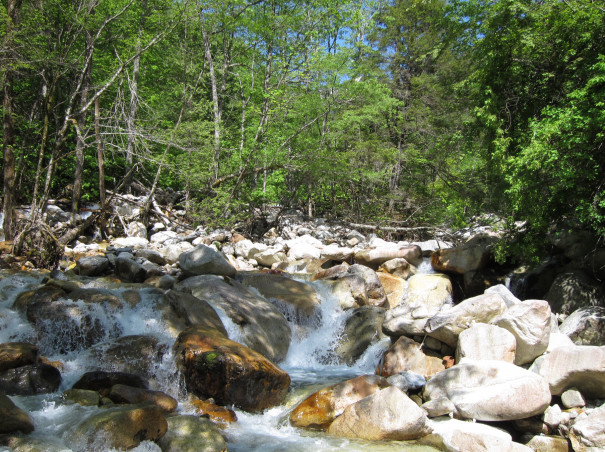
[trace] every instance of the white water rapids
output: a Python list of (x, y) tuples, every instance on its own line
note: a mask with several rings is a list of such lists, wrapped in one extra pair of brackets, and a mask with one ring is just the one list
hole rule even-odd
[[(292, 376), (291, 392), (284, 404), (259, 414), (252, 414), (236, 410), (238, 421), (223, 430), (230, 452), (264, 451), (375, 451), (428, 450), (423, 448), (401, 442), (375, 442), (351, 440), (332, 437), (324, 433), (304, 430), (290, 426), (288, 419), (289, 413), (299, 402), (319, 388), (363, 374), (373, 374), (381, 356), (389, 341), (375, 342), (353, 366), (337, 364), (333, 352), (350, 312), (343, 311), (324, 283), (314, 282), (321, 298), (321, 314), (315, 324), (303, 326), (291, 324), (292, 340), (286, 359), (278, 365)], [(17, 405), (29, 412), (36, 429), (28, 437), (43, 442), (43, 450), (68, 450), (66, 440), (71, 434), (71, 428), (84, 418), (95, 412), (98, 408), (62, 403), (61, 393), (72, 386), (85, 372), (104, 367), (85, 349), (74, 347), (72, 351), (61, 353), (59, 345), (65, 338), (67, 332), (59, 324), (47, 331), (45, 341), (39, 343), (40, 353), (51, 360), (63, 363), (61, 388), (56, 393), (33, 396), (10, 396)], [(150, 291), (138, 290), (143, 300), (131, 308), (126, 302), (121, 309), (96, 309), (87, 313), (104, 326), (106, 341), (129, 335), (152, 335), (168, 348), (163, 361), (158, 363), (151, 389), (160, 390), (179, 400), (178, 413), (193, 414), (193, 409), (180, 389), (170, 351), (176, 336), (162, 321), (161, 313), (155, 307), (157, 296)], [(12, 306), (17, 295), (29, 287), (36, 288), (43, 277), (34, 273), (29, 275), (1, 273), (0, 278), (0, 342), (37, 342), (34, 331), (22, 314), (13, 310)], [(232, 339), (236, 341), (242, 337), (237, 326), (226, 317), (224, 313), (219, 313)], [(134, 450), (140, 452), (161, 450), (155, 443), (145, 442)], [(107, 450), (100, 444), (97, 450)], [(124, 289), (115, 289), (117, 293)]]

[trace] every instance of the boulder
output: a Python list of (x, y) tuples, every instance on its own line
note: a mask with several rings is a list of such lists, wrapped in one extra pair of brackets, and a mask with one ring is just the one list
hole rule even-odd
[(559, 327), (560, 332), (567, 335), (576, 345), (590, 345), (601, 346), (605, 345), (605, 307), (597, 306), (591, 306), (578, 309), (568, 316)]
[(411, 371), (428, 378), (432, 377), (439, 372), (445, 369), (442, 358), (427, 355), (422, 350), (420, 344), (413, 340), (402, 335), (385, 353), (379, 366), (377, 373), (383, 376), (388, 377), (404, 371)]
[(388, 245), (356, 252), (354, 258), (357, 263), (376, 269), (381, 265), (388, 261), (393, 259), (402, 258), (413, 264), (418, 264), (422, 259), (422, 252), (419, 246), (411, 245), (388, 244)]
[(396, 387), (390, 387), (381, 390), (347, 407), (342, 414), (333, 421), (328, 429), (328, 433), (332, 435), (351, 438), (358, 438), (370, 440), (413, 440), (425, 436), (431, 432), (425, 411), (418, 407), (406, 394)]
[(137, 237), (147, 239), (147, 228), (143, 223), (139, 222), (132, 222), (127, 225), (126, 233), (128, 237)]
[(97, 391), (99, 393), (103, 396), (107, 396), (114, 385), (121, 384), (144, 389), (148, 389), (148, 382), (140, 376), (123, 372), (91, 371), (92, 372), (87, 372), (73, 385), (72, 389), (81, 389)]
[(146, 248), (149, 246), (149, 242), (146, 238), (140, 237), (119, 237), (112, 241), (111, 243), (114, 247), (119, 248), (129, 248), (133, 249)]
[(82, 389), (69, 389), (64, 391), (61, 397), (63, 401), (71, 402), (76, 403), (83, 406), (99, 406), (101, 402), (101, 395), (97, 391)]
[(287, 255), (290, 260), (317, 259), (321, 258), (321, 249), (323, 246), (321, 242), (309, 235), (304, 235), (292, 240), (288, 240), (286, 243), (289, 249)]
[(419, 443), (437, 447), (440, 451), (455, 452), (484, 452), (503, 451), (512, 452), (517, 450), (514, 446), (511, 435), (505, 431), (488, 425), (472, 422), (465, 422), (460, 420), (444, 418), (440, 418), (431, 421), (430, 426), (433, 430), (432, 434), (422, 439)]
[(392, 375), (387, 378), (388, 383), (398, 388), (407, 393), (416, 392), (420, 391), (426, 384), (426, 379), (423, 375), (410, 371), (402, 371), (402, 372)]
[(255, 288), (266, 298), (279, 303), (288, 320), (298, 323), (307, 323), (311, 319), (315, 319), (318, 314), (318, 310), (321, 302), (318, 294), (313, 286), (304, 282), (295, 280), (283, 275), (262, 272), (260, 273), (252, 273), (240, 274), (238, 279), (243, 285)]
[(180, 334), (174, 346), (174, 352), (179, 370), (183, 376), (188, 390), (203, 398), (212, 398), (220, 405), (235, 405), (247, 411), (260, 411), (281, 404), (287, 394), (290, 383), (290, 377), (261, 354), (245, 346), (232, 341), (216, 330), (200, 327), (186, 329)]
[(453, 273), (462, 274), (483, 269), (489, 260), (491, 247), (497, 239), (486, 234), (481, 234), (472, 238), (462, 246), (445, 249), (441, 249), (433, 253), (431, 257), (431, 264), (434, 269), (439, 272)]
[(387, 307), (388, 301), (383, 287), (376, 273), (369, 268), (361, 265), (348, 265), (345, 261), (342, 264), (316, 272), (312, 277), (312, 281), (319, 280), (331, 281), (332, 293), (340, 300), (340, 306), (344, 309), (356, 308), (367, 305)]
[(424, 398), (429, 401), (444, 396), (453, 402), (460, 417), (485, 421), (501, 421), (521, 419), (543, 413), (550, 404), (551, 396), (547, 382), (539, 375), (504, 361), (472, 360), (467, 358), (457, 365), (439, 373), (429, 380), (424, 389)]
[(509, 308), (516, 304), (521, 303), (521, 300), (514, 295), (505, 285), (501, 284), (497, 284), (486, 289), (484, 293), (487, 294), (491, 294), (495, 293), (500, 295), (503, 299)]
[(48, 393), (57, 391), (61, 382), (61, 375), (58, 369), (50, 365), (42, 363), (38, 363), (5, 370), (0, 373), (0, 392), (9, 395), (30, 395)]
[(301, 402), (291, 413), (289, 418), (291, 425), (298, 427), (326, 429), (334, 419), (342, 414), (346, 407), (380, 390), (390, 386), (385, 378), (373, 375), (361, 376), (324, 388), (319, 391), (314, 393)]
[(408, 281), (408, 289), (401, 304), (389, 310), (386, 314), (383, 330), (387, 335), (395, 337), (406, 335), (424, 334), (424, 329), (428, 319), (434, 316), (451, 303), (452, 286), (448, 276), (441, 274), (418, 274), (411, 277)]
[(19, 342), (13, 342), (7, 343), (0, 344), (0, 371), (1, 371), (36, 363), (39, 351), (37, 346), (32, 344)]
[(168, 264), (174, 264), (178, 263), (181, 255), (186, 252), (193, 250), (194, 246), (188, 242), (182, 241), (177, 243), (171, 244), (165, 244), (158, 248), (158, 251)]
[(538, 452), (569, 452), (570, 450), (568, 441), (566, 438), (554, 436), (537, 435), (532, 437), (524, 443), (533, 451)]
[(285, 261), (288, 259), (283, 246), (279, 245), (280, 246), (274, 246), (258, 252), (254, 253), (252, 258), (257, 261), (261, 265), (267, 267), (271, 267)]
[(455, 413), (456, 409), (455, 405), (447, 398), (443, 397), (431, 400), (422, 404), (421, 408), (427, 413), (428, 417), (432, 418), (449, 415)]
[(197, 399), (192, 401), (192, 405), (195, 407), (195, 411), (201, 416), (207, 417), (219, 425), (225, 426), (229, 424), (237, 421), (236, 413), (231, 409), (218, 405), (209, 401), (204, 401)]
[(98, 255), (93, 256), (85, 256), (78, 259), (77, 264), (76, 271), (79, 275), (86, 276), (98, 276), (102, 275), (106, 273), (110, 266), (110, 262), (106, 257)]
[(489, 323), (502, 314), (508, 309), (502, 297), (497, 294), (485, 294), (467, 299), (456, 305), (448, 309), (446, 307), (428, 320), (424, 329), (427, 334), (445, 343), (451, 347), (455, 347), (457, 343), (458, 335), (474, 323)]
[(323, 258), (334, 261), (348, 261), (352, 258), (354, 254), (354, 250), (349, 247), (341, 247), (336, 244), (331, 244), (324, 247), (321, 251), (321, 258)]
[(166, 264), (166, 260), (159, 251), (151, 249), (140, 249), (135, 251), (135, 256), (139, 258), (144, 259), (148, 261), (157, 265), (162, 266)]
[(583, 416), (579, 416), (573, 424), (569, 433), (569, 437), (574, 451), (578, 452), (591, 451), (596, 451), (605, 449), (605, 405), (602, 405), (588, 414)]
[(192, 249), (181, 254), (179, 258), (179, 265), (187, 275), (200, 275), (209, 274), (213, 275), (234, 276), (236, 272), (234, 267), (228, 262), (224, 256), (213, 248), (202, 244)]
[(571, 388), (562, 393), (561, 398), (562, 403), (564, 407), (568, 409), (578, 407), (583, 407), (587, 404), (581, 392), (573, 388)]
[(458, 345), (456, 351), (456, 362), (460, 362), (461, 358), (468, 358), (478, 360), (500, 360), (513, 363), (515, 359), (516, 344), (516, 340), (514, 335), (505, 329), (494, 325), (490, 325), (481, 323), (477, 323), (460, 333), (458, 340)]
[(569, 388), (575, 388), (590, 398), (605, 398), (605, 347), (591, 346), (569, 346), (555, 348), (548, 354), (540, 357), (535, 360), (530, 370), (543, 377), (549, 383), (551, 394), (560, 395)]
[(551, 331), (551, 311), (548, 302), (541, 300), (526, 300), (521, 303), (516, 304), (509, 309), (496, 319), (492, 321), (492, 323), (507, 330), (515, 336), (516, 342), (516, 347), (515, 364), (521, 365), (533, 362), (534, 359), (542, 354), (547, 350)]
[(554, 313), (570, 314), (580, 308), (591, 306), (605, 306), (605, 291), (601, 283), (595, 280), (582, 270), (573, 270), (557, 275), (545, 298), (549, 302)]
[(399, 277), (383, 272), (377, 272), (376, 274), (378, 277), (387, 297), (388, 305), (391, 309), (399, 305), (403, 301), (404, 295), (407, 289), (407, 285), (406, 281)]
[(153, 234), (149, 237), (149, 241), (154, 244), (163, 244), (167, 242), (178, 238), (178, 234), (173, 231), (166, 230), (164, 231), (160, 231)]
[(0, 394), (0, 434), (20, 432), (27, 434), (34, 430), (34, 425), (32, 420), (28, 414), (23, 410), (15, 405), (11, 399), (4, 394)]
[(451, 248), (453, 246), (452, 243), (439, 240), (433, 240), (428, 240), (420, 242), (412, 242), (412, 244), (421, 247), (422, 255), (426, 257), (431, 255), (432, 253), (441, 249)]
[(165, 412), (173, 412), (177, 407), (178, 403), (176, 399), (160, 391), (157, 391), (129, 386), (127, 385), (118, 384), (111, 387), (108, 397), (110, 399), (114, 402), (120, 404), (136, 404), (149, 402), (159, 407)]
[(122, 253), (116, 258), (115, 265), (115, 270), (116, 276), (125, 281), (139, 283), (144, 281), (147, 276), (147, 271), (142, 264), (136, 261), (132, 256), (128, 257)]
[(384, 337), (382, 333), (382, 324), (385, 312), (384, 309), (374, 306), (364, 306), (354, 310), (346, 320), (345, 327), (339, 340), (335, 351), (340, 362), (352, 365), (367, 349), (370, 345)]
[(176, 415), (167, 417), (168, 431), (158, 442), (163, 452), (227, 452), (227, 446), (225, 441), (219, 430), (211, 420), (202, 417), (191, 415)]
[(225, 280), (219, 276), (209, 275), (190, 277), (178, 284), (177, 289), (191, 292), (196, 297), (207, 302), (215, 308), (223, 311), (234, 323), (240, 327), (243, 340), (247, 346), (265, 356), (273, 362), (279, 362), (285, 358), (290, 344), (291, 332), (288, 322), (280, 310), (274, 305), (237, 281), (229, 279)]
[(226, 335), (228, 334), (220, 318), (211, 304), (194, 296), (189, 293), (174, 290), (170, 290), (163, 296), (162, 304), (166, 304), (170, 307), (170, 311), (174, 313), (178, 318), (183, 320), (184, 327), (197, 326), (201, 326), (210, 328), (214, 328)]
[(417, 273), (416, 267), (410, 264), (406, 259), (402, 258), (396, 258), (387, 261), (380, 265), (377, 272), (384, 272), (401, 278), (406, 280)]
[(168, 426), (162, 410), (153, 404), (146, 404), (142, 405), (131, 405), (102, 409), (85, 419), (74, 427), (65, 437), (68, 444), (73, 450), (94, 450), (101, 444), (105, 450), (112, 448), (123, 450), (138, 446), (143, 441), (156, 441), (163, 437), (167, 430)]

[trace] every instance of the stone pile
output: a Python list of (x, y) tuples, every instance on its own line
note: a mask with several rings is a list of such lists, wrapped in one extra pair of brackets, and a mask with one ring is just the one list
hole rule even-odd
[[(84, 350), (99, 358), (99, 371), (85, 375), (63, 395), (65, 402), (99, 407), (99, 411), (73, 428), (73, 441), (91, 445), (101, 437), (113, 448), (132, 448), (142, 441), (157, 441), (163, 449), (195, 447), (197, 435), (207, 437), (208, 450), (224, 450), (225, 444), (217, 425), (236, 421), (228, 405), (255, 413), (283, 403), (289, 390), (290, 376), (278, 367), (287, 354), (291, 339), (290, 321), (303, 328), (319, 320), (320, 299), (313, 286), (288, 274), (309, 273), (308, 279), (322, 282), (338, 299), (342, 309), (350, 312), (342, 342), (333, 350), (339, 362), (353, 364), (371, 344), (387, 336), (392, 341), (373, 375), (366, 375), (321, 389), (294, 407), (289, 420), (294, 427), (324, 430), (330, 435), (375, 440), (413, 441), (442, 450), (586, 450), (605, 448), (605, 374), (605, 342), (598, 329), (603, 316), (599, 292), (570, 312), (575, 300), (519, 299), (503, 285), (489, 284), (473, 296), (456, 297), (455, 283), (477, 288), (477, 279), (490, 263), (494, 234), (485, 229), (459, 246), (436, 240), (424, 242), (390, 242), (346, 228), (285, 220), (278, 229), (271, 229), (257, 242), (232, 231), (178, 231), (132, 223), (126, 228), (131, 235), (104, 246), (80, 241), (66, 251), (77, 263), (52, 273), (18, 294), (12, 307), (27, 319), (41, 342), (50, 337), (49, 324), (71, 333), (53, 348), (62, 353)], [(121, 330), (107, 331), (93, 314), (99, 307), (105, 312), (131, 308), (141, 302), (143, 292), (159, 311), (173, 337), (174, 372), (200, 413), (214, 421), (181, 415), (175, 399), (164, 392), (150, 389), (154, 366), (169, 350), (149, 336), (124, 336)], [(61, 380), (59, 366), (44, 361), (34, 344), (0, 344), (0, 389), (8, 395), (56, 391)], [(36, 425), (6, 397), (0, 403), (10, 419), (0, 429), (6, 433), (31, 432)], [(230, 339), (225, 322), (238, 326), (239, 337)]]

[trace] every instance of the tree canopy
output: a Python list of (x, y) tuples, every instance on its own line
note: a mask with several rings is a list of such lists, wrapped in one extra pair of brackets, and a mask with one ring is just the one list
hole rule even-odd
[(0, 4), (4, 228), (8, 239), (15, 235), (14, 207), (22, 203), (43, 210), (48, 198), (69, 198), (75, 211), (86, 201), (104, 202), (106, 190), (153, 196), (158, 187), (182, 192), (181, 205), (192, 221), (231, 225), (264, 206), (300, 207), (310, 214), (360, 221), (414, 225), (433, 223), (461, 225), (473, 214), (492, 212), (506, 218), (513, 233), (523, 221), (523, 243), (536, 252), (552, 225), (578, 223), (602, 236), (605, 232), (604, 140), (605, 108), (605, 8), (590, 0), (495, 0), (368, 0), (364, 1), (188, 0), (179, 2), (116, 0), (33, 1), (3, 0)]

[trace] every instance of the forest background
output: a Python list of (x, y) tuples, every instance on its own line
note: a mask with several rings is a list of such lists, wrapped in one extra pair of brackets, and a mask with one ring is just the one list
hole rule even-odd
[(385, 225), (463, 225), (474, 215), (493, 212), (505, 220), (509, 234), (502, 251), (538, 256), (552, 227), (584, 227), (603, 238), (605, 230), (605, 10), (601, 1), (579, 0), (367, 0), (363, 1), (301, 0), (173, 0), (1, 0), (0, 19), (4, 231), (8, 240), (18, 232), (13, 209), (23, 203), (42, 213), (49, 198), (69, 198), (76, 213), (84, 201), (104, 202), (109, 192), (152, 195), (160, 187), (184, 192), (182, 205), (191, 221), (214, 225), (231, 225), (269, 205), (302, 207), (310, 215)]

